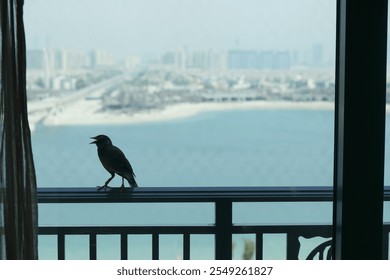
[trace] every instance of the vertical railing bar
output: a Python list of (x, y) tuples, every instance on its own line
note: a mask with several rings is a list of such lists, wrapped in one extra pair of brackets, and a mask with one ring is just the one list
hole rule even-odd
[(386, 250), (386, 257), (388, 258), (386, 258), (388, 261), (389, 257), (389, 233), (390, 235), (389, 231), (385, 231), (387, 232), (385, 240), (387, 241), (385, 241), (386, 247), (385, 246)]
[(292, 232), (291, 231), (287, 232), (286, 256), (287, 260), (298, 260), (299, 252), (300, 248), (299, 239), (298, 241), (299, 236), (296, 232)]
[(65, 234), (61, 233), (58, 233), (57, 238), (57, 248), (58, 260), (65, 260)]
[(90, 260), (96, 260), (97, 258), (97, 238), (96, 234), (92, 233), (90, 234), (89, 235), (89, 256)]
[(152, 259), (154, 260), (158, 260), (159, 258), (159, 234), (157, 233), (153, 233), (152, 236)]
[(263, 260), (263, 233), (256, 233), (256, 260)]
[(387, 260), (389, 259), (389, 232), (384, 226), (383, 230), (382, 239), (382, 249), (383, 247), (382, 259)]
[(184, 235), (183, 233), (183, 259), (185, 260), (189, 260), (190, 258), (190, 235), (189, 233), (185, 233)]
[(128, 235), (126, 233), (122, 233), (121, 236), (121, 260), (127, 260), (128, 258)]
[(217, 260), (232, 260), (232, 201), (228, 200), (224, 201), (217, 201), (215, 204), (215, 225), (216, 229), (215, 234), (215, 256)]

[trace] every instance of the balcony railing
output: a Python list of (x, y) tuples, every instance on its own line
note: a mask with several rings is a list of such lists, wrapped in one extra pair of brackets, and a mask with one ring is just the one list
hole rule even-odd
[[(115, 235), (120, 237), (120, 259), (128, 259), (128, 236), (134, 235), (147, 234), (152, 236), (152, 259), (160, 259), (160, 235), (182, 235), (183, 259), (190, 259), (191, 251), (191, 235), (214, 235), (215, 244), (214, 253), (215, 259), (232, 259), (232, 234), (255, 234), (255, 259), (263, 259), (263, 237), (267, 234), (284, 234), (286, 238), (286, 259), (299, 259), (302, 238), (310, 239), (316, 237), (326, 238), (324, 242), (312, 249), (304, 258), (309, 259), (317, 258), (326, 260), (331, 258), (331, 248), (332, 224), (282, 224), (278, 225), (248, 224), (233, 224), (233, 203), (266, 202), (331, 202), (333, 198), (331, 187), (250, 187), (246, 188), (234, 187), (226, 187), (211, 188), (201, 187), (199, 188), (140, 188), (120, 194), (116, 188), (106, 192), (98, 192), (93, 188), (38, 188), (38, 203), (192, 203), (214, 203), (215, 215), (214, 223), (205, 225), (179, 225), (165, 226), (156, 225), (96, 226), (39, 226), (39, 235), (51, 235), (57, 237), (57, 259), (65, 259), (66, 236), (75, 235), (83, 235), (88, 236), (89, 244), (89, 260), (97, 259), (97, 236), (104, 235)], [(388, 259), (388, 252), (390, 225), (385, 223), (383, 229), (383, 258)], [(390, 201), (390, 188), (386, 188), (384, 197), (385, 201)]]

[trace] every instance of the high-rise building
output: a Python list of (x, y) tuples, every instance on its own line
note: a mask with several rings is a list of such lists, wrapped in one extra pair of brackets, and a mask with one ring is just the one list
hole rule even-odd
[(161, 63), (166, 66), (170, 66), (180, 70), (189, 69), (204, 69), (219, 70), (226, 69), (227, 65), (227, 56), (225, 52), (220, 52), (213, 50), (202, 50), (191, 52), (185, 50), (181, 48), (173, 52), (168, 52), (164, 53), (161, 57)]
[(26, 50), (26, 67), (29, 74), (35, 73), (32, 76), (37, 76), (41, 78), (42, 86), (47, 88), (50, 84), (50, 80), (52, 73), (51, 63), (50, 58), (50, 52), (45, 49), (36, 49), (32, 50)]
[(257, 52), (255, 51), (243, 50), (230, 50), (228, 53), (228, 65), (229, 69), (254, 69), (258, 67), (256, 67), (257, 61)]
[(140, 66), (141, 62), (140, 58), (137, 56), (127, 56), (124, 62), (125, 65), (124, 65), (126, 69), (132, 69), (137, 67)]
[(47, 65), (46, 66), (52, 73), (52, 71), (64, 73), (68, 71), (77, 70), (82, 69), (86, 67), (88, 62), (88, 58), (85, 52), (79, 50), (65, 49), (53, 49), (49, 50), (44, 50)]
[(232, 50), (228, 52), (228, 65), (229, 69), (287, 69), (291, 67), (291, 59), (289, 51), (260, 51), (262, 52), (243, 50)]
[(311, 65), (314, 67), (318, 67), (323, 66), (324, 62), (324, 50), (323, 45), (319, 44), (316, 44), (312, 46), (312, 60)]
[(27, 50), (27, 60), (26, 58), (27, 69), (34, 70), (44, 70), (45, 66), (47, 62), (47, 51), (42, 49), (35, 49), (33, 50)]
[(188, 63), (189, 68), (202, 69), (217, 70), (221, 70), (226, 69), (227, 59), (226, 53), (218, 51), (212, 50), (211, 49), (209, 50), (196, 51), (191, 54)]
[(184, 70), (186, 69), (186, 60), (187, 62), (186, 51), (182, 48), (180, 48), (175, 51), (175, 65), (177, 69)]
[(104, 50), (95, 49), (90, 52), (90, 65), (92, 68), (97, 67), (103, 67), (112, 66), (114, 63), (114, 58), (111, 52)]

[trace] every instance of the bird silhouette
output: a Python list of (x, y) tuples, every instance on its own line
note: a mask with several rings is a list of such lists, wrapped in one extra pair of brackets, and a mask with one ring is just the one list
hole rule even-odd
[(132, 188), (138, 187), (138, 186), (135, 180), (135, 175), (131, 165), (127, 159), (122, 151), (117, 147), (113, 145), (109, 137), (105, 135), (99, 135), (90, 138), (96, 140), (89, 144), (96, 144), (97, 148), (98, 156), (103, 166), (112, 176), (105, 182), (103, 186), (97, 186), (98, 190), (104, 189), (109, 188), (108, 184), (115, 176), (117, 174), (122, 177), (122, 183), (120, 191), (125, 191), (124, 183), (124, 179), (126, 179)]

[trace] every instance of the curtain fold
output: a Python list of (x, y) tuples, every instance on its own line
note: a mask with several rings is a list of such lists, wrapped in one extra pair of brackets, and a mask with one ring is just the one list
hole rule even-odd
[(37, 249), (38, 217), (36, 191), (36, 182), (31, 143), (31, 136), (28, 121), (26, 87), (26, 53), (23, 20), (23, 0), (0, 0), (1, 35), (1, 52), (0, 57), (1, 61), (0, 100), (0, 259), (38, 259)]

